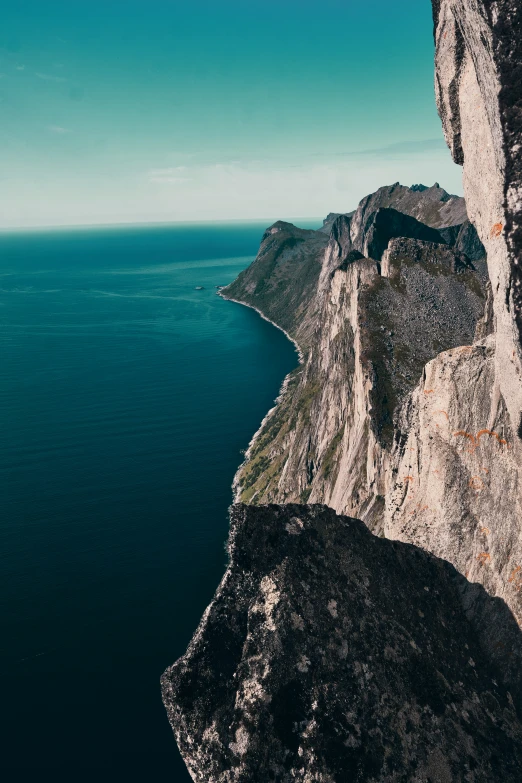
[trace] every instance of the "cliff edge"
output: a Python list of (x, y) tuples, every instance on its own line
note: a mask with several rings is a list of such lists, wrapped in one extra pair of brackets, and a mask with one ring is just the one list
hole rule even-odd
[[(228, 569), (184, 657), (163, 674), (163, 698), (182, 754), (196, 783), (323, 781), (462, 781), (482, 783), (519, 781), (522, 759), (522, 726), (515, 695), (520, 693), (520, 631), (504, 604), (460, 576), (452, 566), (413, 546), (377, 538), (359, 521), (341, 516), (325, 506), (243, 506), (232, 507)], [(498, 650), (508, 650), (514, 665), (510, 673), (498, 656)]]

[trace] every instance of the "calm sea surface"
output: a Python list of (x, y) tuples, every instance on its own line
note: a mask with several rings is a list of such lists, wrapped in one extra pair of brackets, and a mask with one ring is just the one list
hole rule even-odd
[(284, 335), (247, 308), (219, 299), (214, 288), (232, 281), (256, 254), (263, 225), (235, 225), (102, 229), (0, 235), (0, 643), (2, 710), (1, 780), (10, 781), (151, 781), (188, 781), (160, 700), (159, 678), (163, 670), (182, 654), (224, 571), (231, 481), (248, 441), (277, 394), (284, 375), (296, 364), (295, 351)]

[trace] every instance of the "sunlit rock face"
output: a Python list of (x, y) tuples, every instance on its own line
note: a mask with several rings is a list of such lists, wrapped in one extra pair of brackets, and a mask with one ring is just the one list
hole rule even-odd
[(372, 529), (382, 528), (388, 464), (398, 410), (421, 376), (424, 364), (445, 349), (472, 342), (476, 325), (484, 310), (485, 294), (484, 249), (466, 218), (464, 200), (449, 194), (437, 185), (408, 187), (394, 184), (366, 197), (352, 215), (328, 216), (329, 232), (306, 232), (279, 221), (265, 233), (256, 261), (222, 294), (254, 306), (289, 332), (302, 348), (302, 365), (288, 378), (277, 406), (268, 414), (250, 447), (235, 482), (237, 500), (256, 504), (270, 502), (318, 502), (365, 521)]
[[(164, 702), (183, 756), (194, 780), (203, 783), (290, 781), (466, 781), (470, 783), (519, 780), (522, 761), (522, 732), (515, 697), (520, 688), (520, 631), (502, 601), (491, 599), (481, 587), (469, 583), (450, 565), (413, 546), (374, 537), (360, 521), (341, 516), (323, 506), (237, 506), (232, 509), (228, 569), (185, 656), (166, 672), (162, 682)], [(510, 672), (498, 654), (508, 644), (514, 669)]]
[(441, 354), (427, 365), (415, 392), (401, 412), (386, 497), (385, 535), (417, 544), (449, 560), (471, 580), (481, 582), (492, 595), (502, 596), (522, 625), (522, 476), (521, 419), (522, 405), (520, 319), (520, 266), (522, 259), (521, 207), (522, 75), (522, 5), (518, 2), (482, 2), (478, 0), (444, 0), (434, 3), (437, 100), (446, 138), (455, 160), (463, 166), (467, 211), (486, 249), (491, 289), (491, 305), (474, 344)]
[(505, 402), (514, 431), (520, 428), (522, 407), (521, 346), (522, 308), (522, 6), (517, 0), (433, 0), (436, 49), (436, 90), (438, 107), (447, 141), (455, 161), (463, 165), (465, 194), (468, 213), (487, 251), (489, 272), (493, 290), (496, 325), (496, 381)]

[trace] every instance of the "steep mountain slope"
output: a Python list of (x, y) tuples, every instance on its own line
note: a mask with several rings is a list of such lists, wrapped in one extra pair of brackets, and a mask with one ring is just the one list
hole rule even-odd
[(221, 291), (222, 296), (255, 307), (267, 318), (283, 329), (298, 343), (301, 350), (306, 350), (311, 337), (311, 331), (315, 313), (313, 309), (324, 251), (328, 243), (328, 235), (320, 231), (304, 230), (284, 221), (278, 221), (265, 231), (255, 262), (240, 274), (234, 282)]
[[(389, 453), (393, 440), (393, 423), (398, 405), (415, 386), (425, 364), (441, 350), (471, 341), (484, 305), (483, 281), (465, 254), (449, 246), (440, 231), (381, 203), (389, 203), (393, 196), (419, 213), (425, 198), (442, 193), (445, 200), (436, 202), (443, 205), (453, 201), (441, 188), (412, 190), (395, 185), (363, 200), (353, 217), (344, 214), (334, 219), (327, 248), (303, 242), (298, 260), (287, 255), (285, 286), (280, 297), (265, 304), (265, 291), (281, 290), (279, 281), (263, 275), (272, 273), (265, 261), (276, 236), (283, 248), (287, 240), (285, 232), (266, 233), (257, 260), (223, 294), (256, 306), (280, 325), (283, 311), (283, 324), (304, 350), (304, 366), (291, 373), (278, 406), (270, 413), (250, 447), (246, 460), (235, 479), (238, 497), (247, 502), (326, 502), (338, 511), (361, 517), (370, 525), (381, 524)], [(288, 288), (301, 291), (301, 258), (309, 246), (308, 257), (315, 271), (315, 290), (310, 286), (299, 300), (299, 315), (293, 322)], [(457, 242), (459, 226), (448, 239)]]
[(482, 783), (519, 781), (522, 758), (522, 726), (512, 694), (520, 694), (521, 632), (500, 601), (491, 599), (481, 587), (470, 584), (448, 564), (414, 547), (377, 538), (356, 520), (340, 517), (324, 506), (233, 507), (227, 572), (187, 652), (162, 678), (163, 698), (182, 753), (194, 780), (200, 783), (320, 781), (462, 781)]

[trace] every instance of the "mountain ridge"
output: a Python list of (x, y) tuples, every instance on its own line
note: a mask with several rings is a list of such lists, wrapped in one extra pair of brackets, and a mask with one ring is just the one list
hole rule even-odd
[[(352, 216), (340, 215), (332, 222), (328, 244), (323, 241), (309, 248), (304, 240), (295, 259), (287, 253), (287, 234), (292, 231), (302, 240), (303, 232), (278, 222), (264, 233), (258, 257), (246, 271), (220, 294), (256, 307), (278, 325), (282, 325), (303, 351), (304, 365), (289, 375), (277, 406), (267, 416), (248, 452), (235, 480), (236, 499), (251, 502), (327, 502), (339, 512), (361, 517), (371, 525), (370, 518), (381, 513), (384, 494), (384, 456), (378, 435), (385, 423), (378, 426), (370, 413), (372, 407), (369, 377), (390, 376), (371, 343), (382, 342), (381, 332), (395, 331), (393, 354), (400, 352), (406, 376), (416, 369), (417, 375), (388, 386), (388, 406), (396, 406), (391, 398), (412, 390), (426, 362), (440, 350), (473, 339), (474, 330), (482, 311), (485, 282), (466, 255), (446, 242), (457, 242), (462, 226), (447, 238), (440, 231), (392, 208), (379, 205), (406, 201), (410, 211), (422, 212), (422, 203), (452, 204), (452, 197), (438, 186), (414, 191), (394, 184), (364, 198)], [(430, 335), (430, 345), (419, 346), (420, 356), (406, 357), (406, 331), (423, 317), (427, 318), (435, 300), (441, 300), (438, 321), (447, 325)], [(286, 280), (282, 286), (282, 270), (269, 267), (273, 280), (260, 279), (266, 268), (264, 260), (279, 242), (286, 257)], [(289, 296), (296, 280), (302, 293), (303, 267), (309, 271), (309, 285), (296, 310), (291, 307), (295, 297)], [(311, 435), (306, 421), (323, 422), (322, 409), (343, 411), (316, 433)], [(419, 287), (423, 290), (410, 325), (400, 315)], [(457, 315), (450, 313), (444, 299), (454, 290), (458, 292), (459, 308)], [(332, 468), (334, 461), (342, 463), (341, 450), (349, 463), (340, 468), (347, 478), (343, 483)], [(382, 308), (391, 312), (390, 301), (395, 302), (396, 324), (383, 317)], [(340, 309), (331, 333), (332, 295)], [(379, 455), (369, 467), (368, 456), (362, 458), (361, 449), (368, 453), (378, 450)], [(264, 298), (267, 288), (282, 294), (280, 305), (277, 297)], [(451, 300), (452, 310), (456, 310), (458, 302)], [(449, 276), (454, 275), (454, 285), (449, 285)], [(459, 202), (458, 216), (465, 211)], [(349, 442), (358, 443), (354, 452)], [(301, 259), (308, 252), (308, 264)], [(394, 254), (383, 248), (393, 246)], [(370, 353), (374, 360), (367, 367)], [(394, 416), (392, 410), (382, 416)]]

